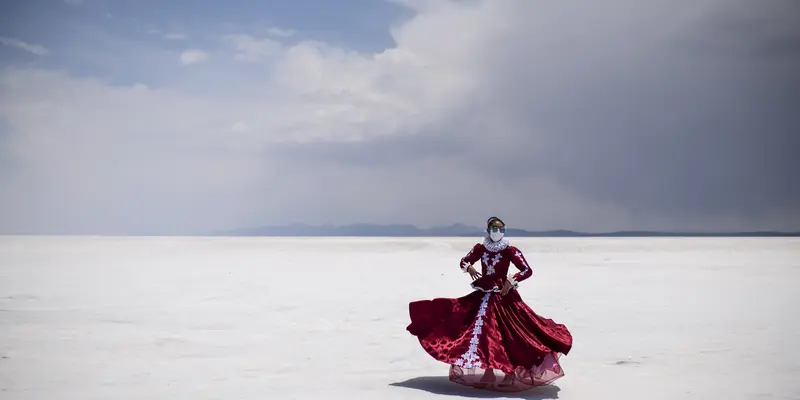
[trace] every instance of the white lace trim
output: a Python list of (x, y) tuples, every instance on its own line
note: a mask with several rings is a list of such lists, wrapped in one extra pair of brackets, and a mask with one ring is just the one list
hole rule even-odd
[(467, 259), (474, 253), (475, 249), (475, 247), (473, 247), (462, 260), (461, 269), (463, 272), (467, 272), (467, 269), (472, 265), (465, 259)]
[(512, 286), (516, 289), (517, 289), (519, 285), (518, 281), (513, 277), (515, 276), (511, 276), (506, 279), (512, 284)]
[(527, 273), (530, 269), (521, 252), (519, 251), (518, 250), (515, 254), (518, 258), (525, 268), (521, 273), (523, 275)]
[(498, 252), (503, 250), (507, 248), (510, 244), (509, 240), (504, 237), (498, 241), (494, 243), (488, 236), (484, 238), (483, 245), (488, 251), (493, 252)]
[(463, 262), (461, 266), (461, 269), (463, 272), (467, 272), (468, 268), (472, 265), (467, 262), (465, 262), (467, 261)]
[(459, 359), (454, 362), (454, 365), (465, 368), (471, 368), (476, 367), (480, 368), (482, 364), (477, 353), (477, 349), (479, 342), (479, 337), (482, 331), (483, 319), (486, 313), (488, 301), (492, 293), (490, 292), (484, 295), (481, 302), (477, 315), (473, 330), (469, 348)]
[(502, 257), (502, 253), (497, 253), (493, 256), (491, 261), (488, 253), (484, 253), (482, 257), (482, 261), (484, 266), (486, 266), (487, 270), (486, 274), (491, 275), (495, 273), (495, 269), (494, 268), (499, 261)]
[(474, 284), (470, 284), (473, 289), (481, 291), (486, 293), (497, 292), (499, 292), (498, 293), (502, 291), (502, 289), (495, 285), (492, 289), (485, 289), (479, 286), (475, 286)]

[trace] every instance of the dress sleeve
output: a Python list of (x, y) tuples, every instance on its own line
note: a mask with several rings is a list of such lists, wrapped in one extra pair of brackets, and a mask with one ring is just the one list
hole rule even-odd
[(515, 247), (511, 247), (512, 256), (511, 261), (520, 272), (519, 272), (508, 278), (515, 288), (517, 287), (519, 283), (532, 276), (532, 270), (528, 264), (523, 254), (520, 250)]
[(460, 265), (462, 272), (466, 272), (467, 268), (479, 260), (482, 254), (482, 244), (478, 243), (460, 260)]

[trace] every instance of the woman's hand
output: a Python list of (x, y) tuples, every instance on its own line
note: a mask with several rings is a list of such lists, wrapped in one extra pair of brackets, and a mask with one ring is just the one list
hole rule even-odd
[(472, 279), (474, 280), (479, 278), (481, 275), (471, 264), (467, 269), (467, 271)]
[(506, 280), (502, 289), (500, 293), (503, 297), (504, 296), (509, 293), (510, 290), (514, 288), (513, 284), (508, 280)]

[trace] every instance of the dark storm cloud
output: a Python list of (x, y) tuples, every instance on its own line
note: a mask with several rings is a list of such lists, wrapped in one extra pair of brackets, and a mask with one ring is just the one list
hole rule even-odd
[(456, 140), (442, 132), (428, 131), (423, 134), (380, 137), (364, 141), (342, 142), (324, 141), (300, 144), (294, 143), (287, 143), (270, 146), (265, 153), (265, 157), (273, 161), (288, 162), (313, 160), (314, 167), (339, 166), (372, 167), (376, 168), (413, 163), (431, 158), (456, 157), (464, 156), (470, 152), (469, 143)]
[[(642, 56), (605, 61), (629, 73), (625, 75), (594, 73), (589, 65), (584, 72), (595, 80), (581, 80), (581, 91), (554, 96), (564, 107), (557, 110), (523, 106), (530, 103), (524, 94), (509, 103), (523, 126), (537, 126), (541, 120), (524, 118), (531, 115), (553, 115), (543, 124), (558, 132), (551, 138), (549, 151), (543, 151), (529, 169), (549, 168), (561, 183), (590, 198), (609, 201), (642, 211), (707, 215), (720, 212), (755, 217), (778, 210), (796, 210), (800, 205), (800, 184), (794, 174), (800, 170), (800, 158), (795, 154), (800, 146), (800, 44), (796, 30), (769, 32), (768, 23), (749, 20), (747, 10), (733, 20), (750, 28), (735, 30), (722, 23), (690, 27), (676, 43), (665, 42), (657, 53), (643, 50)], [(705, 53), (694, 53), (678, 46), (688, 42), (705, 43)], [(790, 7), (760, 10), (760, 15), (797, 11), (797, 2)], [(771, 7), (766, 1), (761, 7)], [(570, 115), (570, 110), (581, 110)]]
[[(530, 40), (525, 31), (490, 53), (488, 93), (471, 104), (472, 110), (424, 134), (357, 143), (304, 145), (283, 153), (312, 158), (320, 165), (358, 165), (370, 167), (413, 165), (424, 159), (450, 159), (450, 164), (479, 179), (481, 172), (510, 189), (508, 195), (525, 196), (535, 192), (532, 177), (549, 177), (587, 204), (612, 204), (634, 215), (656, 215), (665, 219), (736, 218), (740, 227), (775, 214), (794, 215), (800, 208), (800, 180), (795, 177), (800, 168), (800, 80), (800, 22), (797, 16), (799, 2), (767, 2), (751, 3), (716, 2), (716, 7), (670, 35), (610, 36), (579, 44), (577, 49), (562, 51)], [(451, 183), (440, 182), (436, 191), (456, 190)], [(501, 155), (486, 163), (480, 159), (485, 153)], [(658, 228), (681, 229), (680, 222)]]
[(12, 131), (8, 121), (4, 118), (0, 117), (0, 178), (3, 178), (9, 175), (10, 170), (15, 167), (16, 160), (14, 159), (11, 144), (11, 135)]
[[(253, 105), (211, 96), (195, 106), (183, 108), (191, 99), (150, 90), (124, 91), (125, 102), (115, 108), (119, 89), (84, 85), (40, 75), (9, 75), (7, 82), (19, 97), (6, 96), (4, 105), (14, 131), (5, 145), (0, 123), (0, 183), (15, 195), (0, 217), (4, 231), (56, 230), (96, 232), (194, 232), (296, 222), (320, 223), (387, 222), (420, 224), (481, 223), (490, 215), (501, 215), (511, 226), (535, 229), (576, 229), (594, 231), (625, 229), (695, 230), (800, 229), (800, 160), (800, 21), (797, 1), (616, 2), (489, 1), (454, 10), (445, 6), (420, 17), (421, 23), (401, 28), (397, 47), (379, 55), (347, 52), (337, 47), (330, 54), (296, 48), (278, 56), (277, 65), (288, 64), (284, 77), (302, 93), (271, 91)], [(239, 65), (219, 69), (217, 84), (235, 78), (249, 88), (265, 76), (244, 74)], [(85, 107), (70, 108), (82, 102), (54, 103), (54, 120), (40, 107), (66, 90), (87, 95)], [(144, 124), (171, 146), (125, 129), (126, 117), (141, 123), (140, 115), (163, 124)], [(29, 164), (10, 170), (11, 148)], [(308, 136), (329, 138), (315, 143), (288, 143)], [(454, 33), (469, 22), (473, 36)], [(247, 118), (263, 113), (266, 126)]]

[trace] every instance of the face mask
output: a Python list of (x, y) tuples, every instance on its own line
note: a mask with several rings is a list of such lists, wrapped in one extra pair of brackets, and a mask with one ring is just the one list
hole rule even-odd
[(506, 228), (502, 228), (492, 227), (489, 235), (492, 241), (496, 242), (500, 240), (504, 237), (505, 229)]

